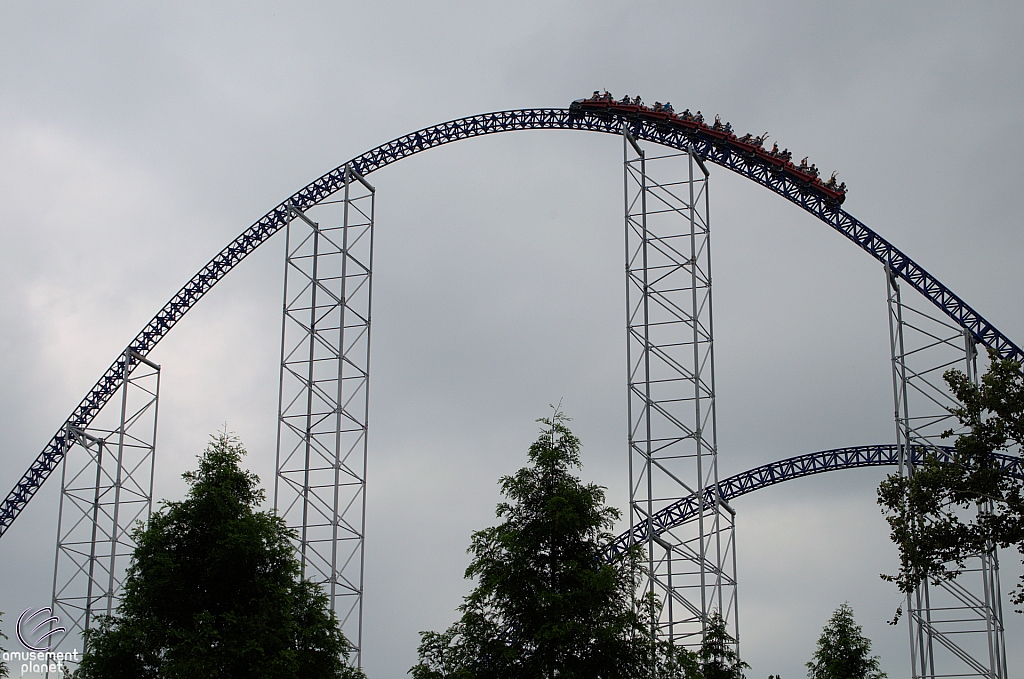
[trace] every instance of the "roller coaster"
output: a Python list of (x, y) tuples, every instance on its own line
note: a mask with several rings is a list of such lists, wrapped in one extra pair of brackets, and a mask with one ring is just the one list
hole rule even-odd
[[(630, 526), (608, 549), (610, 559), (636, 545), (644, 551), (647, 569), (645, 587), (663, 602), (650, 631), (679, 644), (698, 644), (709, 614), (722, 614), (739, 644), (733, 499), (763, 487), (813, 474), (871, 466), (891, 466), (908, 475), (924, 455), (949, 456), (938, 435), (949, 427), (948, 394), (938, 378), (944, 368), (959, 367), (977, 380), (977, 344), (1004, 358), (1024, 359), (1024, 352), (956, 294), (892, 244), (842, 208), (847, 188), (833, 177), (823, 183), (814, 164), (793, 164), (788, 150), (763, 149), (764, 136), (736, 136), (728, 123), (705, 124), (702, 115), (596, 92), (568, 107), (507, 110), (461, 118), (406, 134), (351, 159), (285, 199), (221, 250), (169, 300), (108, 368), (43, 449), (0, 506), (1, 538), (51, 474), (63, 465), (53, 607), (71, 616), (78, 632), (88, 628), (92, 615), (114, 607), (130, 543), (126, 527), (151, 511), (159, 367), (146, 357), (192, 307), (239, 263), (279, 231), (287, 233), (275, 508), (299, 534), (297, 545), (305, 574), (323, 584), (361, 663), (371, 281), (375, 189), (368, 179), (376, 170), (431, 148), (478, 136), (523, 130), (575, 130), (614, 135), (622, 139), (625, 195)], [(775, 462), (726, 479), (718, 479), (711, 305), (709, 163), (734, 172), (785, 198), (842, 235), (880, 263), (887, 282), (896, 443), (830, 450)], [(977, 556), (976, 583), (925, 584), (907, 599), (912, 676), (1007, 677), (997, 556), (994, 550)], [(1005, 472), (1022, 477), (1021, 459), (1000, 457)], [(644, 145), (662, 146), (667, 152), (652, 156)], [(110, 411), (110, 425), (99, 422)]]

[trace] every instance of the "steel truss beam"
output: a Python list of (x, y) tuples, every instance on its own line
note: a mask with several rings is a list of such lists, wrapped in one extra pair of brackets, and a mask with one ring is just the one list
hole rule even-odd
[(658, 598), (660, 606), (650, 622), (651, 634), (681, 645), (699, 646), (710, 614), (719, 613), (737, 640), (734, 513), (717, 495), (704, 494), (705, 488), (717, 488), (717, 434), (716, 429), (708, 176), (706, 166), (692, 150), (649, 156), (626, 127), (623, 131), (625, 218), (629, 452), (631, 525), (648, 524), (666, 507), (695, 494), (700, 505), (694, 522), (657, 533), (649, 529), (641, 546), (646, 561), (644, 593)]
[(103, 412), (91, 428), (85, 429), (68, 426), (65, 439), (69, 447), (63, 461), (51, 609), (67, 629), (69, 638), (89, 630), (96, 615), (111, 615), (116, 608), (127, 565), (135, 548), (132, 530), (138, 522), (147, 523), (152, 510), (152, 495), (160, 377), (160, 367), (128, 350), (119, 363), (126, 377), (121, 381), (119, 409)]
[(347, 638), (356, 646), (351, 662), (361, 664), (367, 433), (370, 344), (371, 282), (375, 189), (349, 167), (339, 193), (306, 210), (291, 207), (291, 220), (287, 225), (279, 402), (279, 419), (274, 501), (275, 510), (297, 534), (296, 546), (304, 576), (322, 586)]
[[(899, 283), (891, 270), (887, 269), (886, 276), (894, 398), (900, 474), (912, 477), (917, 459), (908, 452), (917, 449), (942, 456), (942, 432), (962, 429), (950, 410), (959, 404), (943, 380), (943, 372), (960, 368), (972, 381), (978, 381), (976, 340), (970, 333), (946, 319), (903, 299)], [(987, 552), (970, 557), (960, 575), (952, 581), (924, 582), (907, 599), (912, 675), (915, 679), (929, 679), (946, 676), (1006, 679), (1006, 656), (996, 546), (992, 545)], [(985, 512), (987, 507), (979, 505), (976, 511)]]
[[(725, 502), (766, 487), (816, 474), (859, 468), (899, 465), (902, 448), (894, 444), (851, 447), (822, 451), (781, 460), (757, 467), (719, 481), (717, 488), (704, 488), (705, 505), (710, 504), (716, 495)], [(645, 543), (651, 530), (657, 535), (691, 521), (700, 513), (701, 500), (694, 494), (670, 505), (655, 514), (650, 522), (634, 524), (631, 530), (622, 533), (608, 546), (607, 553), (609, 559), (615, 559), (624, 554), (631, 544)], [(1016, 456), (996, 454), (994, 458), (1005, 473), (1015, 478), (1024, 479), (1024, 460)], [(928, 454), (936, 455), (943, 461), (952, 459), (953, 448), (944, 447), (939, 449), (929, 449)], [(920, 461), (926, 452), (920, 447), (912, 449), (914, 462)]]
[[(144, 357), (198, 301), (237, 264), (293, 219), (293, 210), (305, 211), (343, 188), (346, 166), (364, 175), (419, 152), (467, 138), (503, 132), (533, 129), (581, 130), (620, 135), (624, 123), (628, 124), (634, 137), (682, 151), (693, 147), (700, 157), (731, 170), (771, 190), (804, 209), (886, 265), (984, 345), (997, 351), (1001, 356), (1024, 359), (1021, 349), (921, 266), (854, 217), (785, 173), (774, 171), (755, 156), (727, 141), (641, 117), (593, 113), (574, 113), (566, 109), (520, 109), (483, 114), (450, 121), (403, 136), (368, 151), (324, 175), (282, 202), (232, 241), (184, 285), (128, 345), (131, 350)], [(68, 427), (86, 428), (120, 386), (123, 374), (117, 361), (101, 377), (37, 457), (0, 506), (0, 536), (3, 535), (65, 455)]]

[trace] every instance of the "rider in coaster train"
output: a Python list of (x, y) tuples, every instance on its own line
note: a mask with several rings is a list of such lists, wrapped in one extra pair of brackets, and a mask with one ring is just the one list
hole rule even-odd
[[(815, 178), (820, 178), (820, 172), (814, 163), (808, 163), (809, 157), (801, 160), (798, 170)], [(791, 162), (792, 154), (788, 149), (780, 150), (776, 141), (768, 153), (770, 156), (779, 158), (785, 162)], [(691, 121), (704, 125), (704, 118), (700, 110), (693, 115), (688, 108), (676, 117), (682, 120)], [(747, 132), (739, 141), (762, 147), (768, 137), (767, 133), (756, 137)], [(729, 135), (734, 135), (734, 130), (730, 122), (722, 122), (720, 116), (716, 114), (712, 129), (723, 131)], [(827, 188), (844, 192), (846, 188), (845, 182), (838, 182), (835, 173), (826, 181), (821, 184)], [(611, 93), (606, 90), (594, 90), (589, 101), (616, 101)], [(666, 112), (675, 117), (674, 110), (670, 102), (654, 102), (652, 110), (656, 112)], [(645, 107), (640, 96), (632, 97), (626, 94), (619, 103), (629, 105)]]

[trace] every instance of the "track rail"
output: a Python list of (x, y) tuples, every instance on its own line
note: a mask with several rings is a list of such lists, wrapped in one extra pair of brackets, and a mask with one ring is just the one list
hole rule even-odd
[[(606, 552), (610, 559), (620, 556), (633, 544), (644, 544), (652, 533), (656, 536), (684, 524), (716, 506), (716, 496), (727, 505), (730, 500), (762, 488), (791, 480), (821, 473), (867, 467), (899, 465), (899, 446), (887, 444), (841, 448), (811, 453), (766, 464), (727, 478), (712, 486), (674, 503), (654, 514), (648, 522), (636, 524), (629, 530), (619, 535), (608, 547)], [(996, 454), (995, 458), (1003, 471), (1018, 479), (1024, 478), (1024, 459), (1015, 456)], [(938, 448), (940, 459), (947, 463), (952, 457), (953, 447)], [(918, 462), (923, 458), (923, 448), (914, 448), (913, 461)]]
[(1024, 360), (1024, 352), (958, 296), (893, 245), (811, 187), (726, 140), (637, 115), (544, 108), (494, 112), (454, 120), (419, 130), (385, 143), (332, 170), (288, 198), (234, 239), (182, 287), (128, 345), (128, 349), (109, 367), (44, 448), (0, 506), (0, 538), (4, 534), (65, 455), (69, 445), (67, 427), (86, 428), (121, 385), (123, 378), (220, 279), (288, 222), (292, 208), (305, 211), (344, 186), (344, 167), (349, 166), (364, 176), (404, 158), (435, 147), (476, 136), (530, 129), (565, 129), (617, 134), (627, 125), (635, 138), (681, 150), (693, 148), (700, 156), (768, 188), (820, 219), (876, 258), (931, 301), (981, 343), (1003, 356)]

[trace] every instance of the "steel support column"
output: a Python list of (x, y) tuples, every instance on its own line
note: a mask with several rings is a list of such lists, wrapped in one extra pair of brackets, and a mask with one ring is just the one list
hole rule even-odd
[[(976, 341), (972, 335), (946, 318), (938, 316), (931, 305), (910, 304), (903, 299), (900, 285), (892, 271), (886, 270), (896, 429), (900, 455), (899, 473), (910, 477), (914, 472), (914, 460), (928, 454), (947, 455), (942, 449), (950, 441), (941, 437), (942, 431), (962, 429), (949, 409), (959, 405), (943, 380), (943, 372), (958, 368), (977, 383), (978, 377)], [(962, 573), (954, 581), (924, 582), (907, 599), (912, 675), (916, 679), (954, 676), (1006, 679), (1006, 660), (997, 551), (994, 546), (988, 552), (968, 558)], [(979, 506), (976, 511), (983, 512), (987, 507)]]
[(128, 349), (120, 362), (124, 377), (120, 390), (121, 398), (102, 412), (87, 430), (67, 425), (68, 450), (62, 464), (62, 478), (52, 596), (52, 612), (67, 629), (69, 642), (92, 627), (96, 615), (109, 615), (115, 612), (126, 569), (135, 547), (131, 532), (136, 523), (148, 521), (152, 508), (152, 493), (159, 393), (160, 367)]
[(661, 510), (695, 494), (702, 504), (691, 522), (659, 532), (650, 526), (641, 545), (645, 565), (644, 594), (656, 596), (660, 605), (650, 621), (652, 635), (686, 646), (699, 646), (710, 614), (719, 613), (738, 644), (734, 512), (714, 491), (718, 484), (708, 179), (707, 168), (693, 149), (649, 157), (627, 128), (623, 128), (624, 162), (630, 505), (630, 525), (649, 524)]
[(287, 225), (277, 455), (274, 500), (275, 510), (296, 533), (303, 576), (322, 586), (348, 640), (356, 647), (351, 662), (361, 664), (366, 470), (374, 188), (349, 166), (341, 190), (305, 211), (293, 208)]

